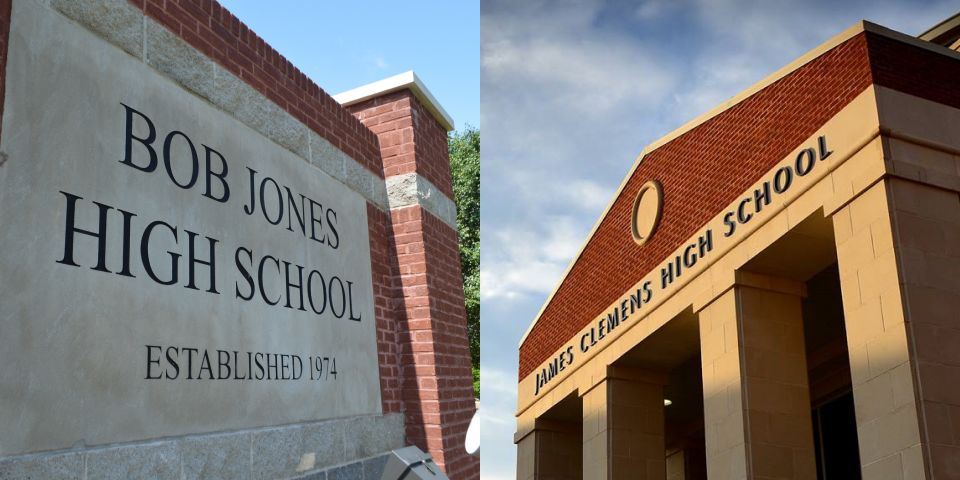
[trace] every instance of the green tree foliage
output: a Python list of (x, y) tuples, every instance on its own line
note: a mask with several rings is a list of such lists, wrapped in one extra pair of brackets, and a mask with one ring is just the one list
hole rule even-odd
[(480, 317), (480, 300), (479, 296), (480, 278), (480, 131), (468, 125), (463, 131), (453, 133), (449, 138), (448, 143), (458, 223), (461, 267), (463, 279), (468, 323), (468, 332), (473, 369), (475, 395), (479, 398)]

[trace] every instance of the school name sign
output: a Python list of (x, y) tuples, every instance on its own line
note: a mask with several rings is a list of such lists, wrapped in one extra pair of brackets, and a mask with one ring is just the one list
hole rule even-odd
[(80, 441), (88, 445), (377, 413), (381, 410), (366, 199), (314, 166), (87, 31), (47, 15), (11, 30), (1, 148), (4, 160), (0, 169), (0, 279), (0, 425), (9, 426), (0, 442), (0, 455), (68, 448)]
[(666, 296), (666, 292), (700, 263), (706, 260), (714, 251), (718, 240), (735, 237), (742, 228), (768, 212), (771, 204), (776, 203), (779, 197), (786, 194), (805, 177), (813, 172), (819, 165), (828, 161), (833, 152), (828, 146), (826, 136), (819, 136), (813, 144), (800, 149), (792, 161), (783, 165), (761, 181), (758, 187), (747, 192), (736, 202), (734, 207), (721, 213), (721, 228), (708, 227), (702, 233), (682, 247), (679, 254), (667, 259), (632, 291), (626, 292), (621, 301), (609, 308), (598, 317), (580, 334), (559, 351), (535, 372), (533, 392), (537, 396), (565, 371), (574, 367), (579, 355), (585, 355), (594, 350), (602, 347), (613, 334), (622, 330), (629, 324), (640, 320), (647, 311), (645, 307), (659, 297)]
[[(96, 249), (94, 271), (136, 279), (139, 270), (157, 285), (175, 286), (220, 296), (223, 285), (218, 289), (218, 265), (224, 265), (218, 238), (94, 200), (84, 207), (84, 198), (74, 193), (59, 191), (65, 198), (64, 252), (57, 263), (78, 268), (80, 236), (93, 238), (88, 247)], [(269, 307), (292, 309), (313, 314), (321, 321), (348, 320), (360, 323), (364, 319), (354, 299), (355, 281), (330, 273), (325, 276), (315, 265), (301, 265), (270, 253), (257, 254), (250, 246), (240, 245), (233, 250), (230, 295), (239, 300), (260, 302)], [(174, 129), (161, 137), (153, 121), (146, 114), (122, 103), (124, 113), (124, 152), (120, 164), (146, 174), (156, 174), (162, 163), (164, 172), (148, 177), (150, 181), (168, 181), (180, 189), (198, 194), (211, 201), (229, 205), (237, 185), (231, 190), (229, 162), (219, 151), (202, 143), (202, 162), (197, 146), (187, 133)], [(303, 359), (298, 355), (246, 351), (246, 373), (236, 351), (217, 350), (212, 362), (208, 351), (187, 347), (146, 345), (146, 379), (209, 379), (300, 380), (303, 376)], [(336, 253), (341, 244), (336, 210), (246, 166), (244, 189), (248, 192), (238, 221), (264, 222), (264, 229), (285, 229)], [(111, 227), (120, 228), (122, 240), (117, 264), (108, 266), (108, 258), (116, 258), (108, 242)], [(94, 208), (97, 220), (94, 226), (82, 227), (77, 224), (77, 208)], [(323, 365), (308, 361), (309, 376), (323, 373)], [(326, 369), (336, 379), (336, 357), (332, 357), (334, 367)], [(181, 244), (186, 243), (186, 254), (179, 253)], [(144, 137), (138, 136), (134, 130), (145, 131)], [(158, 243), (163, 253), (155, 255)], [(283, 286), (272, 291), (271, 284)], [(366, 219), (344, 219), (362, 222)]]

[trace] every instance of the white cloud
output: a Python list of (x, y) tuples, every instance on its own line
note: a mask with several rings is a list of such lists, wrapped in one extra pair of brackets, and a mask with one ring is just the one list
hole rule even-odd
[(516, 426), (514, 413), (516, 408), (516, 375), (499, 369), (481, 365), (482, 394), (479, 421), (481, 440), (481, 456), (495, 461), (481, 461), (481, 479), (515, 479), (515, 448), (512, 441)]
[(533, 294), (546, 295), (556, 286), (568, 264), (581, 247), (587, 232), (567, 216), (549, 216), (541, 219), (542, 223), (529, 228), (513, 225), (485, 234), (484, 259), (481, 265), (481, 301), (500, 299), (514, 299)]
[(482, 393), (487, 400), (482, 402), (480, 413), (481, 425), (487, 425), (499, 427), (505, 426), (514, 429), (515, 425), (514, 411), (516, 406), (517, 386), (516, 376), (494, 368), (481, 367)]
[[(484, 3), (481, 13), (482, 32), (481, 53), (483, 99), (481, 109), (484, 138), (493, 138), (497, 149), (531, 162), (529, 167), (545, 161), (565, 162), (582, 152), (582, 148), (598, 137), (599, 131), (615, 117), (628, 122), (637, 115), (651, 114), (677, 80), (675, 62), (638, 43), (626, 32), (597, 32), (594, 24), (604, 4), (596, 1), (554, 2), (510, 2), (507, 11), (499, 12)], [(489, 121), (489, 112), (495, 112), (495, 121)], [(585, 155), (582, 160), (589, 163), (593, 158)]]
[(604, 208), (612, 199), (613, 190), (600, 185), (598, 183), (586, 180), (575, 180), (561, 187), (570, 195), (575, 203), (585, 208), (590, 209)]
[(491, 263), (486, 261), (481, 268), (481, 301), (500, 299), (512, 300), (532, 293), (537, 294), (545, 294), (552, 290), (563, 271), (563, 267), (559, 264), (554, 262), (530, 261), (520, 263), (507, 261)]
[(549, 208), (555, 211), (567, 211), (574, 210), (597, 215), (611, 201), (615, 187), (602, 185), (595, 181), (583, 178), (568, 178), (562, 173), (555, 175), (544, 175), (540, 172), (518, 169), (506, 174), (506, 180), (512, 184), (513, 189), (527, 206), (535, 208)]
[(600, 115), (626, 103), (633, 105), (652, 105), (666, 92), (674, 81), (673, 74), (648, 52), (634, 44), (615, 38), (597, 41), (565, 37), (558, 38), (506, 39), (488, 44), (482, 55), (482, 68), (492, 82), (504, 81), (534, 84), (553, 97), (553, 101), (574, 109), (580, 114)]
[(673, 6), (674, 2), (662, 0), (649, 0), (640, 4), (634, 11), (634, 15), (639, 19), (643, 21), (650, 21), (658, 18), (662, 16), (666, 10)]

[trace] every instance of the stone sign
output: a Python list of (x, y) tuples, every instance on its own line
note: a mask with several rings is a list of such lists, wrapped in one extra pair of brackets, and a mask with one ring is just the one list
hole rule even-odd
[(11, 27), (0, 165), (0, 279), (0, 426), (0, 455), (328, 418), (377, 413), (381, 410), (366, 200), (325, 173), (86, 30), (29, 2), (16, 3)]

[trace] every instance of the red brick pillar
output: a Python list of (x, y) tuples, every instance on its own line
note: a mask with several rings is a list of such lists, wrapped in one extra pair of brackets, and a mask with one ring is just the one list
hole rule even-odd
[[(464, 447), (466, 431), (475, 409), (459, 255), (455, 211), (447, 145), (447, 131), (452, 129), (452, 122), (413, 74), (408, 73), (336, 96), (338, 100), (379, 137), (390, 206), (394, 274), (392, 312), (397, 328), (400, 398), (406, 421), (406, 441), (427, 451), (452, 479), (479, 479), (479, 460), (466, 454)], [(380, 328), (380, 335), (390, 335), (389, 328)], [(387, 377), (392, 373), (384, 366)]]

